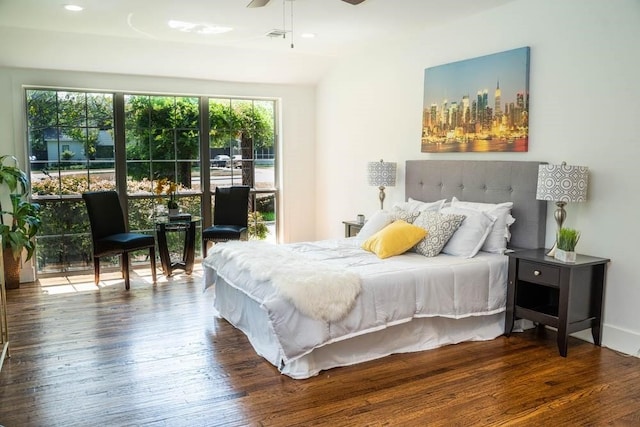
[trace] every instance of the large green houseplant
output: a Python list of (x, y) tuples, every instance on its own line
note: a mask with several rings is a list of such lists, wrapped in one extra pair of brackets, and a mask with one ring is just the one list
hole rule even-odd
[(0, 158), (0, 235), (2, 239), (2, 247), (5, 275), (5, 286), (10, 289), (19, 287), (21, 254), (26, 250), (26, 258), (27, 262), (33, 256), (35, 248), (35, 242), (34, 238), (41, 224), (38, 204), (29, 202), (27, 198), (29, 190), (27, 174), (19, 168), (15, 157), (3, 154)]

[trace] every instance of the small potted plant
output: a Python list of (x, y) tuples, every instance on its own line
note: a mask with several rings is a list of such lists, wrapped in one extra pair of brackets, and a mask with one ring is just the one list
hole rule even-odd
[(157, 181), (154, 191), (156, 195), (160, 196), (165, 193), (168, 196), (167, 207), (170, 216), (178, 215), (179, 211), (179, 206), (177, 202), (176, 192), (178, 187), (177, 184), (171, 181), (166, 178), (162, 178)]
[(267, 226), (261, 213), (257, 211), (248, 213), (248, 231), (249, 237), (258, 240), (262, 240), (266, 238), (269, 231)]
[(575, 262), (576, 258), (575, 248), (580, 237), (580, 232), (574, 229), (568, 228), (562, 228), (558, 231), (557, 240), (557, 248), (554, 257), (559, 260), (566, 262)]
[[(2, 239), (2, 250), (5, 274), (5, 286), (9, 289), (19, 288), (21, 261), (22, 252), (26, 250), (26, 262), (33, 256), (35, 248), (34, 238), (41, 224), (39, 204), (30, 202), (26, 199), (29, 190), (27, 177), (26, 173), (19, 168), (15, 157), (8, 155), (2, 155), (0, 159), (0, 233)], [(13, 165), (6, 165), (8, 159), (13, 160)]]

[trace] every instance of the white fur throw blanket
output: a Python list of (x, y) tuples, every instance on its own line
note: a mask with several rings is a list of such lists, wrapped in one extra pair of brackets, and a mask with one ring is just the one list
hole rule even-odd
[(361, 280), (358, 274), (327, 265), (319, 261), (308, 258), (303, 255), (274, 244), (254, 241), (231, 241), (214, 245), (203, 264), (219, 271), (221, 266), (233, 258), (240, 269), (248, 272), (253, 280), (270, 282), (278, 293), (290, 301), (299, 311), (316, 320), (337, 321), (345, 317), (353, 306), (356, 298), (361, 290)]

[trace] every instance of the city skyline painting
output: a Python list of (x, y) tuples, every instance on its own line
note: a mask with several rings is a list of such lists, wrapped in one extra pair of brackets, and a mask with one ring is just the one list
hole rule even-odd
[(528, 152), (529, 90), (529, 69), (530, 47), (516, 49), (424, 69), (424, 82), (421, 151), (430, 153), (447, 152)]

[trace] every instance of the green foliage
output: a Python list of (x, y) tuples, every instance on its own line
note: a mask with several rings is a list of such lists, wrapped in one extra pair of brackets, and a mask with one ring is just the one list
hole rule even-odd
[(61, 153), (61, 155), (63, 160), (71, 160), (74, 156), (75, 158), (75, 153), (69, 150), (66, 150)]
[(262, 240), (266, 238), (269, 231), (267, 226), (260, 212), (257, 211), (248, 213), (248, 233), (250, 237)]
[[(10, 210), (3, 209), (0, 203), (0, 233), (4, 250), (11, 247), (15, 260), (19, 258), (25, 248), (27, 252), (27, 261), (33, 256), (35, 247), (34, 238), (41, 224), (39, 213), (40, 208), (38, 204), (29, 202), (24, 198), (28, 195), (27, 176), (17, 165), (14, 156), (0, 156), (0, 184), (5, 184), (9, 191), (10, 201)], [(4, 165), (7, 158), (14, 159), (15, 166)], [(10, 216), (10, 224), (5, 224), (5, 215)]]
[[(74, 268), (91, 264), (91, 241), (89, 231), (89, 223), (84, 202), (80, 200), (56, 199), (54, 200), (43, 200), (41, 210), (42, 225), (38, 234), (38, 263), (40, 271), (57, 271), (61, 269)], [(156, 204), (166, 204), (166, 198), (153, 196), (153, 185), (149, 179), (138, 181), (128, 180), (127, 185), (127, 194), (148, 195), (148, 197), (130, 198), (128, 202), (129, 226), (132, 231), (154, 234), (154, 215)], [(60, 182), (55, 178), (46, 178), (33, 183), (33, 193), (47, 195), (53, 194), (70, 195), (80, 195), (87, 190), (98, 191), (115, 189), (115, 185), (113, 181), (92, 175), (89, 180), (72, 176), (62, 176)], [(200, 208), (201, 204), (199, 196), (177, 196), (177, 201), (184, 212), (188, 212), (195, 216), (201, 215)], [(181, 248), (183, 241), (180, 233), (168, 233), (169, 248)], [(110, 264), (117, 264), (118, 259), (114, 258)], [(179, 186), (178, 190), (186, 191), (184, 187)]]
[[(28, 182), (26, 173), (21, 170), (17, 165), (17, 160), (14, 156), (4, 155), (0, 157), (0, 184), (6, 184), (11, 193), (18, 192), (19, 194), (28, 193)], [(8, 158), (14, 162), (15, 166), (8, 166), (4, 164)]]
[[(190, 160), (198, 161), (200, 149), (199, 118), (199, 101), (197, 97), (143, 96), (128, 96), (126, 104), (127, 160), (128, 158), (127, 175), (136, 180), (146, 178), (154, 180), (166, 178), (187, 188), (191, 187)], [(258, 101), (225, 100), (221, 103), (211, 99), (209, 111), (210, 130), (209, 146), (213, 148), (229, 148), (238, 144), (242, 145), (243, 150), (249, 148), (250, 150), (273, 146), (274, 132), (273, 104), (264, 105)], [(188, 160), (175, 163), (170, 160)]]
[(46, 150), (45, 135), (45, 131), (57, 124), (57, 105), (56, 100), (57, 98), (56, 91), (34, 90), (26, 90), (27, 118), (29, 122), (29, 137), (32, 150)]
[[(37, 237), (38, 248), (37, 252), (38, 266), (39, 271), (59, 271), (61, 266), (67, 267), (77, 265), (79, 261), (83, 265), (91, 265), (92, 249), (89, 228), (89, 223), (84, 200), (45, 200), (41, 202), (41, 213), (42, 224)], [(50, 266), (56, 266), (53, 270)]]
[(74, 140), (83, 142), (87, 156), (92, 159), (95, 157), (98, 135), (98, 130), (109, 130), (113, 128), (113, 95), (106, 93), (93, 93), (47, 90), (26, 90), (27, 115), (29, 126), (29, 137), (32, 151), (43, 151), (47, 149), (45, 137), (47, 131), (54, 130), (59, 132), (64, 128), (64, 133)]
[(275, 221), (275, 216), (276, 218), (275, 212), (271, 211), (267, 211), (269, 212), (261, 212), (262, 216), (265, 221)]
[(259, 211), (264, 221), (275, 221), (275, 194), (270, 194), (268, 195), (258, 195), (256, 198), (256, 205), (255, 207), (256, 211)]
[(557, 240), (557, 248), (566, 251), (574, 251), (580, 237), (580, 232), (574, 229), (568, 228), (562, 228), (558, 231)]
[(26, 260), (29, 260), (33, 255), (35, 248), (34, 238), (40, 226), (41, 222), (39, 215), (40, 206), (21, 199), (21, 195), (11, 194), (12, 209), (9, 211), (1, 210), (0, 214), (8, 214), (12, 216), (11, 225), (0, 224), (0, 235), (2, 236), (4, 248), (11, 248), (15, 259), (18, 259), (25, 248), (27, 252)]
[(259, 102), (243, 101), (231, 101), (217, 102), (211, 100), (209, 109), (210, 131), (210, 148), (227, 148), (244, 137), (253, 139), (254, 149), (273, 147), (274, 133), (274, 122), (272, 104), (264, 105)]
[[(197, 160), (199, 156), (199, 105), (197, 97), (143, 96), (129, 96), (126, 101), (127, 160), (138, 160), (138, 162), (129, 162), (127, 166), (127, 174), (132, 178), (138, 180), (145, 178), (154, 179), (165, 178), (189, 188), (191, 185), (190, 162), (179, 162), (177, 172), (173, 162), (162, 163), (163, 160)], [(151, 164), (140, 160), (152, 160)]]
[(256, 197), (256, 210), (262, 212), (275, 211), (275, 195), (271, 194), (265, 195), (261, 194)]

